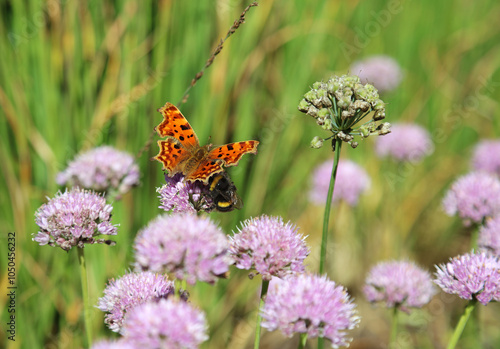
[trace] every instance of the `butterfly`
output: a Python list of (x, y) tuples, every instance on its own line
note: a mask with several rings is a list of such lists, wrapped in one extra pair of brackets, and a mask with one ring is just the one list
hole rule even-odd
[(180, 172), (185, 176), (185, 180), (191, 182), (198, 180), (208, 185), (210, 177), (223, 171), (223, 166), (233, 166), (237, 165), (242, 156), (247, 153), (251, 153), (256, 154), (259, 142), (254, 140), (231, 143), (224, 145), (215, 147), (211, 144), (200, 146), (198, 138), (189, 123), (177, 107), (172, 104), (167, 102), (163, 107), (157, 110), (163, 114), (163, 120), (155, 129), (158, 134), (167, 139), (158, 141), (160, 151), (154, 158), (163, 164), (163, 169), (168, 171), (170, 176)]
[(209, 195), (212, 200), (213, 204), (213, 208), (220, 212), (227, 212), (231, 211), (235, 209), (240, 209), (243, 207), (243, 203), (240, 197), (236, 192), (236, 188), (234, 184), (231, 180), (228, 174), (224, 171), (223, 171), (210, 177), (209, 182)]

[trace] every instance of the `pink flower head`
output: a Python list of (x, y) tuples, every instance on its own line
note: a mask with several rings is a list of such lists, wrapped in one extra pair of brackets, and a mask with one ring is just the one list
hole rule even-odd
[(289, 222), (285, 224), (281, 217), (270, 217), (263, 215), (263, 216), (246, 220), (242, 225), (240, 232), (233, 235), (230, 239), (230, 252), (235, 259), (237, 268), (248, 270), (253, 268), (262, 275), (263, 280), (270, 280), (273, 275), (282, 278), (288, 274), (305, 272), (303, 262), (309, 252), (305, 242), (305, 238), (299, 233), (297, 227), (293, 225)]
[(436, 278), (434, 281), (444, 292), (457, 295), (461, 298), (471, 300), (474, 298), (484, 305), (487, 305), (491, 300), (500, 301), (500, 262), (498, 257), (484, 253), (475, 253), (473, 252), (450, 259), (449, 263), (437, 266)]
[(366, 284), (363, 290), (365, 295), (369, 302), (373, 303), (378, 302), (384, 302), (386, 307), (399, 307), (404, 311), (409, 312), (409, 307), (419, 308), (428, 303), (436, 292), (430, 274), (413, 263), (408, 261), (392, 261), (379, 263), (371, 269), (366, 279)]
[(457, 179), (448, 191), (443, 201), (443, 207), (445, 212), (450, 216), (458, 214), (466, 226), (472, 223), (481, 224), (485, 218), (494, 216), (500, 212), (500, 181), (496, 176), (482, 172), (473, 172)]
[(181, 214), (163, 215), (158, 217), (138, 233), (134, 245), (136, 261), (135, 265), (137, 269), (172, 273), (179, 279), (185, 279), (188, 283), (193, 284), (198, 281), (213, 283), (226, 274), (233, 261), (229, 254), (229, 242), (222, 230), (208, 218), (185, 213)]
[(337, 285), (325, 276), (303, 274), (289, 276), (279, 282), (271, 281), (262, 312), (263, 321), (262, 326), (270, 331), (279, 329), (286, 336), (291, 336), (295, 333), (307, 333), (309, 338), (324, 337), (331, 341), (331, 347), (347, 346), (351, 340), (347, 335), (347, 331), (357, 327), (359, 318), (355, 309), (356, 305), (351, 300), (345, 288)]
[[(337, 202), (341, 200), (346, 202), (351, 206), (356, 206), (358, 202), (360, 195), (369, 189), (371, 184), (370, 178), (366, 171), (360, 166), (354, 162), (349, 160), (340, 160), (338, 167), (332, 202)], [(313, 174), (312, 183), (312, 187), (309, 193), (309, 197), (310, 201), (318, 205), (325, 205), (332, 171), (333, 164), (333, 160), (328, 160), (316, 168)]]
[(398, 87), (403, 77), (402, 71), (398, 63), (392, 58), (388, 56), (380, 55), (378, 56), (372, 56), (360, 61), (357, 61), (352, 64), (350, 68), (351, 73), (359, 76), (362, 83), (369, 83), (375, 86), (380, 93), (391, 91)]
[(376, 139), (376, 152), (379, 157), (383, 157), (388, 156), (397, 161), (404, 162), (419, 162), (425, 157), (431, 154), (434, 150), (434, 146), (429, 133), (425, 128), (415, 124), (392, 124), (391, 133)]
[(494, 174), (500, 177), (500, 140), (483, 140), (476, 145), (472, 159), (472, 163), (474, 170), (479, 171), (483, 171)]

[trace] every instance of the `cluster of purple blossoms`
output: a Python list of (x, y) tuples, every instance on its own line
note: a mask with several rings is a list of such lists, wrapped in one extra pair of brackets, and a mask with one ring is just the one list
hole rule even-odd
[(475, 147), (473, 156), (472, 161), (472, 165), (475, 171), (483, 171), (494, 174), (500, 177), (500, 140), (484, 140), (479, 143)]
[(41, 245), (59, 246), (64, 250), (70, 250), (74, 245), (82, 248), (85, 244), (104, 243), (112, 244), (109, 240), (95, 238), (100, 235), (116, 235), (117, 231), (117, 227), (111, 224), (111, 218), (112, 206), (106, 203), (105, 198), (93, 192), (75, 188), (69, 191), (60, 192), (53, 198), (39, 208), (35, 214), (36, 223), (41, 229), (33, 239)]
[(157, 188), (161, 205), (158, 207), (164, 210), (175, 213), (180, 213), (185, 212), (194, 214), (199, 211), (210, 211), (212, 205), (210, 197), (208, 194), (207, 186), (198, 181), (193, 183), (184, 181), (184, 176), (179, 173), (172, 177), (165, 175), (166, 184), (161, 187)]
[(379, 157), (383, 157), (388, 156), (399, 162), (419, 162), (425, 157), (431, 154), (434, 150), (434, 146), (429, 133), (425, 128), (415, 124), (393, 124), (391, 130), (391, 134), (386, 135), (385, 137), (377, 138), (375, 150)]
[(373, 84), (381, 93), (392, 91), (398, 87), (403, 77), (402, 71), (398, 63), (392, 57), (381, 55), (373, 56), (353, 63), (350, 68), (351, 73), (360, 76), (361, 82)]
[(279, 282), (271, 281), (262, 312), (263, 322), (261, 326), (271, 331), (278, 329), (286, 336), (291, 336), (295, 333), (307, 333), (309, 338), (322, 337), (329, 339), (333, 348), (348, 345), (351, 340), (347, 335), (347, 331), (357, 327), (360, 319), (357, 315), (356, 306), (351, 300), (345, 288), (337, 285), (325, 276), (318, 276), (302, 274), (290, 276)]
[(478, 241), (478, 245), (481, 249), (492, 253), (499, 257), (500, 257), (500, 216), (497, 216), (487, 221), (485, 225), (480, 228), (479, 233)]
[(485, 253), (476, 253), (472, 252), (451, 259), (449, 263), (436, 266), (437, 269), (435, 282), (444, 292), (457, 295), (461, 298), (469, 300), (476, 299), (485, 306), (491, 301), (500, 301), (500, 262), (498, 257)]
[[(351, 206), (356, 206), (361, 194), (369, 189), (371, 184), (370, 178), (366, 171), (360, 166), (354, 162), (349, 160), (340, 160), (338, 167), (332, 202), (336, 202), (342, 200), (346, 202)], [(333, 161), (330, 160), (325, 162), (316, 168), (313, 174), (313, 184), (309, 194), (310, 201), (318, 205), (325, 205), (333, 166)]]
[(408, 261), (391, 261), (379, 263), (371, 269), (366, 279), (366, 284), (363, 290), (368, 301), (372, 303), (377, 302), (384, 302), (386, 307), (390, 308), (394, 307), (398, 307), (405, 312), (409, 312), (409, 307), (420, 308), (429, 302), (436, 292), (430, 274), (413, 263)]
[(184, 301), (168, 298), (170, 299), (162, 299), (157, 302), (149, 302), (138, 306), (130, 310), (125, 319), (123, 329), (124, 339), (133, 344), (135, 348), (158, 348), (181, 349), (194, 349), (198, 348), (200, 344), (208, 339), (208, 328), (204, 313)]
[(117, 332), (123, 332), (123, 321), (129, 311), (133, 308), (149, 301), (156, 301), (163, 298), (166, 298), (175, 293), (173, 282), (168, 280), (167, 276), (151, 273), (153, 272), (141, 272), (139, 273), (129, 273), (116, 280), (112, 279), (109, 282), (104, 291), (104, 296), (100, 298), (97, 307), (102, 311), (107, 313), (105, 316), (105, 322), (112, 331)]
[(285, 224), (281, 217), (269, 217), (264, 215), (258, 218), (249, 219), (244, 222), (239, 232), (230, 237), (230, 253), (235, 258), (237, 268), (247, 270), (254, 269), (261, 275), (263, 280), (270, 280), (274, 276), (282, 278), (289, 274), (300, 273), (304, 273), (304, 266), (303, 262), (309, 252), (305, 242), (305, 237), (298, 233), (298, 228), (289, 222)]
[(56, 180), (59, 185), (71, 186), (75, 186), (100, 192), (113, 192), (119, 195), (122, 195), (129, 191), (132, 187), (138, 185), (140, 175), (139, 168), (130, 154), (115, 149), (109, 146), (101, 146), (79, 155), (74, 160), (69, 163), (67, 168), (58, 174)]
[(451, 188), (447, 193), (443, 201), (443, 207), (445, 212), (450, 216), (457, 214), (463, 220), (465, 225), (469, 225), (473, 223), (481, 224), (485, 218), (496, 216), (500, 211), (500, 180), (494, 175), (482, 172), (473, 172), (459, 178), (453, 183)]
[(138, 233), (134, 245), (136, 264), (136, 269), (173, 273), (177, 279), (185, 279), (188, 283), (193, 284), (198, 281), (213, 283), (220, 277), (224, 277), (233, 261), (228, 253), (229, 247), (228, 239), (221, 229), (208, 218), (185, 213), (159, 216)]

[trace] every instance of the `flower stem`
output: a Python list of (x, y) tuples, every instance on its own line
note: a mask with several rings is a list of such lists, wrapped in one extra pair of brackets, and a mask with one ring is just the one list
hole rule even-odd
[(335, 154), (331, 177), (327, 197), (325, 208), (323, 226), (322, 238), (320, 254), (320, 258), (319, 275), (323, 274), (325, 265), (327, 246), (329, 219), (334, 188), (335, 182), (338, 166), (341, 148), (342, 142), (340, 139), (336, 138), (335, 141)]
[(78, 252), (78, 258), (80, 266), (81, 281), (82, 287), (82, 294), (84, 309), (84, 319), (85, 329), (87, 340), (87, 347), (91, 348), (92, 344), (91, 321), (90, 315), (90, 311), (88, 291), (88, 282), (84, 252), (84, 248), (77, 248)]
[(390, 348), (394, 346), (396, 341), (398, 324), (398, 308), (396, 305), (393, 310), (392, 318), (392, 322), (390, 338), (389, 345)]
[(471, 314), (477, 303), (477, 299), (472, 299), (467, 305), (462, 315), (448, 344), (447, 349), (454, 349), (464, 329)]
[(262, 280), (262, 287), (261, 291), (260, 302), (258, 312), (257, 322), (256, 327), (256, 331), (254, 345), (254, 349), (258, 349), (260, 344), (261, 323), (262, 319), (261, 312), (261, 310), (264, 304), (264, 297), (266, 296), (269, 284), (269, 281), (265, 280)]
[(307, 341), (308, 334), (306, 333), (301, 333), (300, 338), (298, 349), (304, 349)]

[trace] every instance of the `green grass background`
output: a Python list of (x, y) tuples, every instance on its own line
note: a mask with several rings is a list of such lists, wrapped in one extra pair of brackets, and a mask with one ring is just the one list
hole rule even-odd
[[(385, 96), (388, 122), (406, 121), (421, 124), (431, 132), (436, 151), (420, 164), (399, 166), (375, 156), (372, 138), (362, 142), (357, 149), (343, 149), (342, 157), (352, 159), (368, 169), (373, 185), (357, 207), (335, 206), (332, 212), (327, 268), (330, 277), (350, 288), (363, 320), (353, 334), (352, 348), (385, 348), (391, 319), (387, 310), (368, 305), (361, 292), (366, 273), (375, 262), (392, 258), (411, 258), (433, 272), (433, 265), (470, 249), (470, 231), (442, 212), (440, 205), (445, 190), (454, 179), (468, 171), (472, 146), (480, 139), (499, 136), (500, 60), (500, 4), (495, 1), (337, 1), (265, 0), (248, 12), (246, 21), (229, 40), (181, 108), (202, 141), (216, 144), (251, 139), (261, 141), (257, 156), (246, 156), (230, 173), (246, 205), (241, 211), (210, 214), (228, 234), (244, 219), (262, 214), (278, 215), (299, 225), (312, 250), (307, 260), (309, 270), (317, 271), (323, 207), (313, 206), (306, 200), (313, 168), (333, 155), (327, 147), (320, 150), (309, 149), (309, 141), (316, 135), (326, 135), (311, 118), (297, 112), (297, 104), (313, 82), (347, 72), (352, 61), (374, 54), (387, 54), (397, 59), (405, 73), (399, 89)], [(1, 343), (6, 343), (7, 232), (17, 232), (17, 255), (16, 342), (7, 342), (8, 348), (74, 348), (83, 346), (81, 290), (76, 253), (38, 245), (30, 239), (38, 231), (33, 219), (35, 210), (58, 191), (54, 176), (78, 153), (104, 143), (137, 154), (162, 116), (155, 110), (168, 101), (177, 103), (192, 79), (248, 3), (234, 0), (204, 1), (147, 1), (2, 0), (0, 31), (0, 224), (1, 230), (0, 293)], [(92, 246), (87, 248), (91, 300), (96, 303), (109, 278), (122, 276), (133, 259), (131, 244), (137, 231), (160, 212), (155, 190), (163, 182), (160, 164), (149, 160), (158, 150), (154, 142), (139, 160), (143, 183), (115, 204), (113, 221), (120, 224), (116, 247)], [(211, 338), (202, 348), (244, 348), (252, 345), (260, 279), (249, 280), (246, 273), (232, 269), (231, 277), (213, 286), (199, 284), (190, 290), (193, 302), (207, 313)], [(427, 308), (402, 317), (398, 348), (443, 348), (465, 304), (462, 300), (439, 293)], [(481, 331), (467, 329), (460, 347), (473, 348), (478, 337), (487, 349), (500, 346), (498, 304), (491, 304), (478, 310)], [(262, 348), (296, 347), (298, 338), (288, 339), (263, 331)], [(114, 336), (103, 324), (103, 314), (96, 309), (92, 312), (95, 338), (109, 338)]]

